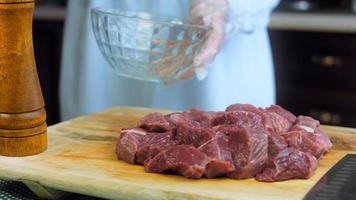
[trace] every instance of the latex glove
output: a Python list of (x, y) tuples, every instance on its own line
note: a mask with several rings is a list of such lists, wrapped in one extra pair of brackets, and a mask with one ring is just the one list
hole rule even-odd
[(191, 0), (190, 14), (192, 18), (194, 23), (207, 25), (213, 27), (212, 33), (203, 46), (202, 51), (196, 55), (193, 62), (193, 66), (188, 69), (182, 73), (178, 75), (178, 79), (186, 79), (196, 75), (199, 80), (201, 80), (205, 78), (207, 74), (206, 65), (213, 60), (223, 45), (225, 28), (225, 20), (227, 16), (228, 12), (228, 0)]

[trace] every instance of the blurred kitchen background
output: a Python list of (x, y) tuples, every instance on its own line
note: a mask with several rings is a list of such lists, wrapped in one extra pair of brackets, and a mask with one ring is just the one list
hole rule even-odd
[[(356, 0), (282, 0), (272, 15), (269, 27), (270, 36), (275, 68), (277, 91), (277, 103), (296, 114), (309, 115), (320, 120), (324, 124), (356, 127)], [(37, 67), (46, 103), (46, 108), (48, 117), (47, 121), (49, 125), (59, 122), (60, 118), (59, 113), (58, 86), (63, 31), (66, 12), (66, 0), (36, 0), (36, 7), (33, 26), (34, 44)]]

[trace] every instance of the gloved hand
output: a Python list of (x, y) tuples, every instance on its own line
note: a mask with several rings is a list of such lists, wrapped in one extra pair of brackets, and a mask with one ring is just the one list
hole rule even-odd
[(208, 63), (212, 61), (219, 51), (222, 45), (223, 45), (225, 28), (225, 20), (227, 16), (228, 10), (228, 0), (191, 0), (190, 14), (192, 18), (194, 23), (207, 25), (213, 27), (212, 33), (203, 46), (202, 50), (199, 54), (195, 56), (192, 67), (187, 70), (179, 75), (178, 74), (178, 79), (184, 80), (191, 77), (195, 74), (199, 80), (204, 79), (207, 74), (205, 67)]

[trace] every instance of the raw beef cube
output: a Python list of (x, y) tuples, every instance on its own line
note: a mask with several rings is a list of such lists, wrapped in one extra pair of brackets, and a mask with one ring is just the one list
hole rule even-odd
[(118, 142), (116, 146), (116, 153), (117, 157), (119, 160), (123, 160), (129, 163), (134, 164), (135, 162), (136, 153), (141, 143), (142, 139), (142, 137), (146, 135), (147, 133), (144, 129), (138, 128), (134, 128), (130, 129), (122, 129), (121, 132)]
[(320, 122), (310, 117), (306, 116), (298, 116), (298, 117), (295, 124), (290, 130), (291, 131), (297, 131), (302, 130), (307, 132), (314, 133), (316, 129), (316, 128), (320, 127)]
[(228, 136), (229, 136), (231, 132), (235, 132), (241, 128), (236, 127), (235, 125), (231, 125), (227, 124), (228, 125), (222, 125), (214, 126), (213, 129), (215, 133), (219, 133), (217, 132), (223, 133)]
[(142, 118), (141, 119), (138, 125), (138, 127), (143, 128), (150, 132), (164, 132), (171, 129), (171, 127), (170, 123), (166, 120), (165, 116), (160, 113), (151, 113)]
[(184, 112), (184, 114), (188, 115), (190, 119), (199, 123), (201, 127), (210, 127), (213, 119), (215, 115), (215, 112), (207, 112), (197, 109), (194, 108), (188, 111), (189, 112)]
[(311, 137), (315, 140), (313, 141), (318, 143), (325, 148), (326, 151), (330, 150), (332, 146), (332, 143), (330, 139), (326, 134), (325, 131), (324, 133), (320, 127), (317, 127), (314, 132), (315, 136), (313, 137)]
[(177, 122), (193, 121), (197, 122), (201, 127), (210, 127), (211, 125), (211, 123), (215, 116), (216, 112), (205, 112), (198, 109), (194, 109), (194, 108), (188, 111), (179, 113), (179, 112), (169, 114), (165, 117), (169, 119), (167, 120), (174, 124), (179, 123)]
[(290, 130), (289, 132), (282, 134), (285, 139), (290, 147), (293, 147), (305, 152), (309, 152), (317, 158), (319, 159), (322, 155), (332, 147), (332, 144), (328, 136), (321, 130), (319, 121), (312, 119), (314, 118), (303, 116), (298, 116), (296, 123)]
[(219, 132), (218, 132), (213, 139), (212, 139), (199, 147), (198, 150), (199, 150), (204, 153), (212, 159), (207, 165), (206, 168), (204, 175), (209, 178), (213, 178), (219, 176), (225, 175), (229, 172), (233, 171), (235, 169), (233, 164), (230, 150), (229, 145), (229, 137), (224, 134), (225, 133)]
[(146, 163), (145, 168), (147, 172), (156, 172), (172, 171), (182, 175), (188, 178), (202, 178), (206, 165), (210, 162), (210, 158), (200, 151), (194, 147), (190, 145), (178, 145), (169, 148), (161, 152), (153, 158)]
[(228, 112), (220, 113), (216, 115), (212, 124), (215, 126), (220, 125), (224, 125), (228, 124), (230, 125), (234, 125), (239, 128), (249, 128), (253, 129), (264, 130), (265, 128), (263, 115), (262, 115), (247, 111), (230, 111)]
[(265, 166), (268, 159), (268, 140), (267, 133), (253, 129), (247, 129), (243, 128), (245, 129), (240, 129), (236, 132), (230, 132), (230, 147), (235, 168), (235, 170), (227, 175), (232, 178), (236, 178), (240, 179), (252, 177), (263, 170)]
[(272, 128), (269, 130), (273, 130), (270, 132), (279, 133), (285, 132), (289, 130), (293, 124), (293, 123), (289, 121), (289, 120), (278, 114), (274, 112), (266, 111), (264, 111), (264, 113), (270, 120)]
[(171, 130), (173, 134), (175, 134), (176, 128), (176, 123), (180, 121), (185, 121), (187, 120), (186, 117), (185, 118), (181, 112), (173, 112), (175, 113), (171, 113), (164, 116), (166, 120), (170, 125)]
[(238, 104), (233, 104), (229, 106), (224, 110), (227, 111), (247, 111), (256, 113), (260, 112), (259, 109), (254, 106), (250, 104), (240, 104), (236, 103)]
[(279, 152), (274, 158), (270, 159), (267, 166), (264, 171), (256, 176), (256, 180), (268, 182), (279, 181), (290, 179), (306, 179), (312, 176), (317, 166), (317, 160), (312, 154), (300, 151), (296, 149), (292, 148), (288, 148)]
[(275, 156), (277, 153), (284, 149), (288, 148), (288, 146), (287, 142), (286, 142), (284, 137), (278, 134), (274, 133), (270, 133), (268, 136), (268, 156), (271, 157)]
[(136, 153), (136, 162), (142, 164), (143, 164), (149, 160), (168, 147), (172, 146), (177, 144), (177, 142), (173, 141), (172, 131), (168, 131), (164, 133), (149, 133), (144, 136), (143, 136), (141, 144), (138, 149)]
[(177, 112), (166, 115), (158, 113), (152, 113), (142, 118), (136, 128), (130, 129), (123, 129), (116, 147), (117, 157), (129, 163), (138, 163), (144, 165), (147, 172), (173, 172), (191, 178), (199, 178), (203, 176), (210, 178), (225, 176), (241, 179), (255, 176), (259, 181), (277, 181), (298, 178), (309, 178), (313, 173), (316, 167), (318, 159), (331, 148), (332, 144), (329, 138), (321, 129), (319, 121), (310, 117), (302, 116), (297, 117), (276, 104), (264, 109), (248, 104), (232, 104), (223, 112), (206, 112), (195, 108), (184, 112)]
[(173, 125), (174, 126), (176, 122), (176, 119), (173, 117), (172, 119), (172, 115), (173, 116), (178, 116), (183, 114), (180, 112), (175, 112), (168, 114), (164, 115), (165, 118), (170, 124), (171, 127)]
[(296, 116), (290, 112), (286, 110), (280, 106), (276, 105), (271, 105), (271, 106), (265, 109), (266, 110), (270, 112), (273, 112), (278, 114), (286, 119), (291, 123), (294, 123), (296, 120)]
[(212, 158), (215, 158), (223, 160), (232, 161), (231, 152), (230, 153), (229, 142), (229, 137), (224, 134), (225, 133), (218, 132), (213, 138), (197, 148), (208, 156)]
[[(172, 113), (165, 116), (168, 121), (172, 124), (176, 125), (178, 123), (184, 123), (188, 121), (193, 121), (190, 118), (190, 117), (183, 113), (177, 112), (173, 113)], [(197, 122), (193, 122), (196, 123), (197, 125), (201, 125)]]
[(299, 130), (297, 131), (292, 131), (285, 133), (282, 134), (288, 144), (289, 147), (293, 147), (300, 150), (304, 152), (308, 152), (313, 155), (317, 158), (319, 159), (324, 153), (330, 149), (332, 145), (329, 138), (323, 133), (321, 132), (317, 132), (313, 133), (307, 132), (304, 130)]
[(207, 165), (204, 173), (205, 177), (210, 178), (212, 178), (224, 176), (228, 173), (234, 171), (235, 169), (234, 165), (229, 161), (220, 160), (216, 159), (212, 159)]
[(215, 136), (214, 132), (212, 128), (209, 128), (201, 127), (199, 123), (195, 121), (190, 120), (188, 121), (182, 122), (178, 122), (176, 123), (176, 127), (175, 140), (182, 144), (187, 144), (192, 145), (196, 147), (198, 147), (210, 140)]
[[(272, 122), (271, 123), (271, 118), (268, 114), (267, 115), (265, 110), (258, 108), (250, 104), (233, 104), (226, 108), (227, 113), (228, 112), (230, 111), (241, 112), (248, 112), (253, 113), (256, 115), (260, 116), (262, 125), (264, 129), (270, 132), (274, 132), (274, 128)], [(255, 127), (250, 127), (253, 128)], [(243, 117), (242, 115), (241, 117)], [(247, 127), (249, 127), (248, 125)]]

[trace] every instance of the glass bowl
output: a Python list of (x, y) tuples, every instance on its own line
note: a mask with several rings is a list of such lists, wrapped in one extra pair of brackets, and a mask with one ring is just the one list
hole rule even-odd
[(199, 52), (211, 32), (211, 27), (198, 25), (194, 25), (185, 20), (167, 16), (154, 15), (149, 13), (125, 11), (115, 9), (93, 8), (91, 12), (92, 26), (97, 43), (103, 55), (117, 74), (123, 76), (141, 80), (159, 82), (176, 81), (177, 75), (191, 66), (195, 54)]

